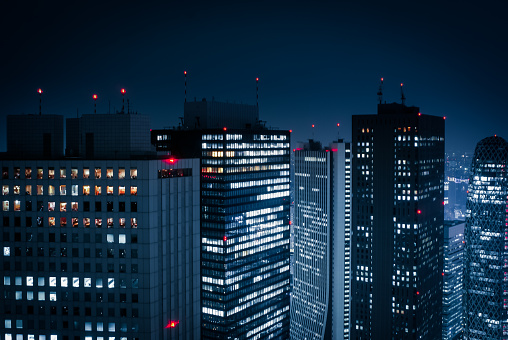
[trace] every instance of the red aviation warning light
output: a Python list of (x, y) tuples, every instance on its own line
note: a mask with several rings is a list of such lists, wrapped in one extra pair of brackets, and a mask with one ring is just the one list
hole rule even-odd
[(224, 236), (223, 239), (224, 242), (228, 241), (227, 240), (227, 236)]
[(421, 116), (421, 113), (419, 111), (418, 116)]
[(41, 88), (40, 88), (36, 91), (40, 94), (44, 93), (43, 92)]
[(421, 214), (421, 210), (417, 210), (417, 214)]
[(224, 129), (222, 130), (227, 131), (227, 128), (225, 127), (222, 128)]
[(170, 320), (166, 326), (164, 327), (167, 328), (174, 328), (179, 324), (179, 320)]
[(93, 99), (96, 100), (97, 99), (97, 95), (95, 94), (93, 94)]
[(127, 92), (126, 91), (123, 87), (121, 90), (122, 95), (123, 95)]
[(337, 123), (337, 127), (341, 126), (340, 125), (340, 123)]
[(187, 71), (184, 71), (184, 75), (188, 74), (187, 73)]
[(259, 81), (259, 78), (256, 78), (256, 81)]
[(312, 124), (312, 128), (316, 127), (314, 126), (316, 125)]
[(290, 129), (289, 132), (292, 133), (292, 129)]

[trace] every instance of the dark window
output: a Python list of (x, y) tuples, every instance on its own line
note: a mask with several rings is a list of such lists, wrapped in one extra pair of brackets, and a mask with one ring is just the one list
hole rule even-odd
[(16, 227), (20, 227), (21, 225), (21, 217), (19, 216), (15, 216), (14, 219), (14, 226)]
[(32, 227), (32, 217), (26, 217), (26, 227)]
[(119, 211), (121, 212), (125, 212), (125, 202), (119, 202)]
[(15, 241), (20, 242), (21, 240), (21, 234), (20, 232), (16, 232), (15, 235)]
[(73, 272), (79, 272), (79, 263), (74, 263), (73, 262), (72, 267)]
[(98, 243), (102, 243), (102, 235), (100, 234), (96, 234), (95, 237), (95, 242)]
[(79, 242), (79, 236), (78, 234), (74, 234), (73, 232), (72, 237), (72, 242)]
[(32, 201), (25, 201), (25, 210), (28, 211), (32, 211)]
[(135, 244), (136, 243), (138, 242), (138, 236), (134, 234), (132, 235), (131, 236), (131, 243)]
[(84, 263), (84, 272), (88, 273), (91, 272), (91, 264), (89, 263)]
[(49, 242), (55, 242), (55, 233), (49, 233)]
[(131, 271), (133, 273), (138, 273), (138, 265), (136, 264), (132, 264)]
[(85, 235), (84, 233), (84, 242), (86, 243), (90, 243), (90, 234), (86, 233)]
[(67, 234), (65, 233), (61, 233), (60, 236), (60, 242), (67, 242)]
[(131, 212), (137, 212), (137, 202), (131, 202)]
[(108, 212), (112, 212), (113, 210), (113, 203), (112, 201), (108, 201), (107, 204), (107, 210)]
[(3, 218), (3, 225), (4, 227), (8, 227), (9, 225), (9, 217), (5, 216)]
[[(108, 316), (113, 317), (115, 316), (115, 309), (113, 308), (108, 308)], [(113, 302), (114, 300), (114, 294), (109, 294), (108, 298), (108, 302)]]
[(100, 263), (96, 263), (96, 270), (94, 270), (98, 273), (101, 273), (102, 271), (102, 264)]
[(95, 204), (95, 210), (96, 212), (100, 212), (101, 210), (101, 203), (100, 201), (96, 201)]
[(56, 271), (56, 263), (52, 262), (50, 262), (49, 265), (49, 270), (53, 272)]
[(138, 258), (138, 250), (136, 249), (132, 249), (131, 252), (131, 258)]
[(120, 264), (120, 265), (119, 269), (120, 273), (125, 273), (126, 271), (126, 264)]
[(108, 272), (112, 273), (113, 271), (114, 273), (114, 264), (110, 263), (108, 263)]
[(90, 211), (90, 202), (86, 201), (84, 201), (83, 204), (83, 210), (86, 212)]
[(2, 167), (2, 178), (4, 179), (8, 179), (8, 168), (6, 167)]
[(91, 253), (90, 248), (85, 248), (84, 251), (84, 256), (85, 258), (89, 258), (91, 255)]

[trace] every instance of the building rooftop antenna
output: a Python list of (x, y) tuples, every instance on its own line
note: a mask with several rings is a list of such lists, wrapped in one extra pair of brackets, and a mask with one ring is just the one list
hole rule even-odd
[(184, 101), (186, 104), (187, 92), (187, 71), (184, 71), (184, 78), (185, 94)]
[(380, 83), (377, 95), (378, 95), (379, 104), (382, 104), (383, 90), (383, 83), (384, 79), (382, 76)]
[(400, 84), (401, 90), (401, 99), (402, 105), (405, 105), (405, 99), (406, 99), (404, 95), (403, 88), (403, 83)]
[(40, 87), (37, 92), (39, 93), (39, 115), (41, 115), (42, 109), (42, 95), (43, 91)]
[(96, 106), (97, 94), (93, 94), (92, 99), (93, 97), (94, 103), (94, 114), (96, 114)]
[(125, 100), (124, 96), (126, 92), (127, 91), (123, 88), (121, 89), (122, 99), (122, 108), (121, 113), (124, 113), (124, 104)]
[(258, 93), (259, 88), (258, 87), (259, 79), (257, 76), (256, 81), (256, 106), (259, 108), (258, 102), (259, 98), (259, 91)]
[(340, 131), (339, 126), (340, 128), (340, 123), (337, 123), (337, 130), (338, 136), (338, 140), (340, 140)]

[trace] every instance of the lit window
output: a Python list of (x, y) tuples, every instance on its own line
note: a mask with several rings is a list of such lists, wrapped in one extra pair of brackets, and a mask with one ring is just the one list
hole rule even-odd
[(85, 278), (84, 281), (84, 287), (91, 287), (91, 278)]
[(130, 191), (131, 195), (137, 195), (137, 186), (131, 186), (131, 190)]
[(4, 256), (10, 256), (10, 247), (6, 246), (8, 247), (4, 247), (4, 253), (3, 251)]
[(108, 179), (112, 179), (113, 177), (113, 169), (111, 168), (107, 168), (107, 172), (106, 175)]
[(66, 277), (62, 277), (61, 280), (61, 286), (63, 287), (67, 287), (68, 285), (68, 278)]
[(40, 301), (44, 301), (45, 299), (45, 293), (43, 290), (42, 292), (38, 292), (38, 300)]
[(120, 218), (119, 220), (119, 224), (121, 228), (125, 228), (125, 218)]
[(25, 188), (26, 194), (27, 195), (32, 195), (32, 186), (30, 185), (26, 185), (26, 190)]
[(114, 278), (108, 278), (108, 287), (109, 289), (114, 288), (115, 284)]
[(131, 180), (132, 179), (137, 179), (137, 169), (135, 168), (131, 168), (130, 173)]
[(44, 277), (39, 277), (38, 280), (38, 286), (43, 286), (45, 285), (45, 281)]
[(95, 195), (101, 195), (101, 186), (97, 186), (96, 184), (95, 189)]
[(48, 195), (52, 196), (55, 195), (55, 190), (54, 186), (50, 185), (48, 187)]
[(95, 177), (96, 179), (100, 179), (101, 177), (101, 168), (95, 168)]
[(71, 192), (72, 196), (77, 196), (78, 194), (79, 188), (78, 190), (78, 185), (72, 185), (71, 189), (72, 187)]
[(65, 202), (60, 202), (60, 212), (66, 212), (67, 210), (67, 203)]
[(78, 176), (78, 169), (76, 168), (72, 168), (71, 171), (71, 179), (76, 179)]
[(78, 218), (72, 218), (72, 226), (74, 227), (78, 227)]
[(137, 228), (138, 224), (137, 223), (137, 218), (131, 218), (131, 228)]
[(96, 281), (96, 288), (103, 288), (103, 283), (102, 278), (97, 278)]
[(21, 291), (17, 291), (16, 290), (15, 295), (16, 300), (22, 300), (22, 293)]
[(107, 234), (107, 242), (110, 243), (114, 243), (114, 235), (112, 234)]
[(18, 185), (16, 185), (13, 187), (13, 191), (14, 195), (19, 195), (20, 193), (20, 186)]
[(10, 285), (10, 283), (11, 281), (9, 276), (4, 276), (4, 285)]
[(26, 285), (29, 286), (33, 286), (34, 281), (32, 276), (27, 276), (26, 279)]
[(67, 225), (67, 221), (66, 217), (61, 217), (60, 220), (60, 225), (61, 227), (65, 227)]
[(37, 195), (43, 195), (43, 185), (37, 185)]
[(120, 168), (118, 172), (118, 178), (121, 179), (125, 179), (125, 170), (124, 168)]
[(65, 179), (66, 177), (66, 168), (61, 168), (60, 171), (60, 177), (61, 179)]
[(97, 331), (102, 332), (103, 330), (103, 322), (97, 322)]
[(13, 204), (14, 206), (14, 211), (20, 211), (20, 201), (18, 200), (16, 200), (12, 203), (15, 203)]
[(9, 186), (7, 185), (3, 185), (2, 188), (2, 195), (8, 195), (9, 193)]
[(54, 287), (56, 287), (56, 277), (50, 277), (49, 280), (49, 286)]
[(107, 195), (113, 195), (114, 192), (113, 191), (114, 189), (113, 188), (115, 187), (111, 186), (107, 186)]
[(54, 179), (54, 175), (55, 173), (54, 168), (49, 168), (48, 171), (48, 179)]
[(90, 218), (83, 218), (83, 224), (85, 228), (89, 228), (90, 226)]
[[(85, 331), (92, 331), (92, 323), (90, 322), (85, 322)], [(92, 338), (90, 337), (89, 337), (90, 339)]]
[(90, 186), (88, 185), (85, 186), (84, 184), (83, 189), (83, 195), (87, 196), (88, 195), (90, 194)]
[(30, 167), (26, 167), (28, 168), (25, 168), (25, 178), (27, 179), (31, 179), (31, 176), (32, 172)]
[(126, 242), (126, 235), (124, 234), (120, 234), (119, 237), (119, 243), (121, 244), (125, 244)]
[(119, 186), (119, 195), (125, 195), (125, 186)]
[[(16, 320), (16, 328), (21, 329), (23, 328), (22, 324), (22, 320)], [(22, 336), (21, 339), (22, 340)], [(17, 337), (18, 339), (18, 336)]]
[(109, 332), (115, 332), (115, 323), (110, 323), (109, 322), (108, 327)]
[(41, 168), (37, 168), (37, 179), (43, 179), (43, 169)]
[(55, 202), (48, 202), (48, 211), (54, 211), (55, 209)]
[(50, 298), (49, 296), (50, 301), (57, 301), (56, 294), (56, 292), (50, 292)]
[(72, 211), (78, 211), (78, 202), (71, 202), (71, 207)]
[(21, 286), (22, 284), (22, 278), (20, 277), (15, 277), (15, 285), (17, 286)]
[(89, 168), (84, 168), (83, 171), (83, 177), (84, 179), (88, 179), (89, 177)]
[(6, 319), (4, 325), (5, 323), (5, 328), (10, 329), (12, 327), (11, 324), (11, 320)]
[(112, 228), (114, 223), (113, 220), (113, 218), (108, 218), (107, 221), (107, 226), (108, 228)]
[(55, 221), (55, 217), (49, 217), (48, 220), (49, 227), (54, 227), (56, 222)]
[(60, 185), (60, 195), (66, 195), (66, 185)]
[(2, 203), (3, 211), (9, 211), (9, 201), (3, 201)]
[(27, 291), (27, 300), (32, 301), (34, 297), (33, 291)]
[(102, 226), (102, 219), (98, 218), (95, 219), (95, 224), (96, 228), (101, 228)]
[(73, 287), (79, 287), (79, 277), (74, 277), (73, 280)]

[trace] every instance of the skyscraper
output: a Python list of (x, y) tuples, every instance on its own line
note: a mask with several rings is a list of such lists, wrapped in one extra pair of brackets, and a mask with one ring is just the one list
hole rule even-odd
[(353, 115), (352, 134), (352, 203), (351, 272), (351, 339), (436, 339), (441, 338), (443, 214), (444, 190), (444, 118), (421, 114), (418, 107), (408, 107), (403, 104), (378, 104), (378, 115)]
[(508, 258), (507, 252), (508, 246), (508, 177), (506, 173), (508, 158), (508, 143), (501, 137), (494, 136), (485, 138), (477, 144), (472, 162), (467, 201), (467, 213), (465, 235), (464, 306), (464, 339), (508, 339), (508, 274), (506, 269)]
[[(259, 125), (257, 120), (258, 110), (256, 106), (250, 105), (210, 102), (204, 100), (200, 102), (187, 102), (184, 106), (186, 120), (181, 129), (152, 131), (152, 141), (160, 152), (165, 152), (178, 157), (201, 157), (201, 266), (202, 338), (287, 338), (289, 334), (289, 182), (290, 131), (272, 130)], [(228, 124), (228, 116), (237, 117)]]
[(339, 141), (331, 144), (330, 148), (322, 148), (320, 143), (311, 140), (295, 149), (295, 214), (293, 226), (294, 230), (294, 270), (291, 303), (291, 339), (343, 339), (349, 336), (349, 319), (350, 219), (350, 144)]
[(442, 340), (452, 340), (461, 339), (463, 327), (462, 316), (463, 311), (462, 298), (463, 287), (464, 249), (464, 229), (465, 223), (460, 221), (445, 221), (444, 238), (444, 266), (443, 299), (443, 331)]
[[(2, 176), (0, 183), (2, 190), (2, 271), (0, 285), (4, 298), (0, 306), (0, 334), (2, 339), (58, 340), (151, 339), (196, 339), (200, 338), (199, 261), (199, 159), (157, 158), (151, 146), (147, 115), (84, 115), (76, 120), (92, 124), (74, 124), (75, 130), (69, 130), (73, 136), (87, 136), (80, 141), (87, 144), (72, 158), (63, 157), (63, 149), (51, 153), (50, 157), (23, 158), (31, 153), (29, 144), (9, 146), (8, 158), (1, 160)], [(23, 127), (24, 117), (12, 117), (6, 129), (18, 124), (15, 130), (29, 136), (35, 126)], [(117, 128), (123, 128), (124, 138), (104, 144)], [(63, 146), (63, 130), (46, 138), (53, 143)], [(132, 136), (141, 137), (137, 147), (149, 146), (143, 150), (130, 149)], [(42, 122), (46, 116), (37, 116)]]

